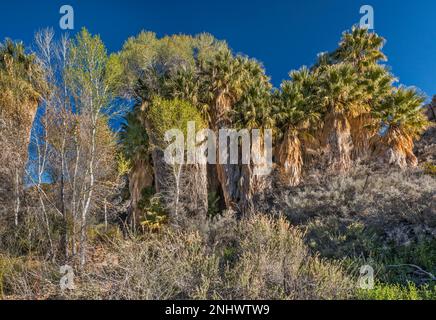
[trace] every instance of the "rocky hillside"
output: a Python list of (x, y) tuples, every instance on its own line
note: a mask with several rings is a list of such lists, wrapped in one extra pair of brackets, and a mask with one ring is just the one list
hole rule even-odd
[(426, 130), (419, 141), (415, 145), (415, 153), (421, 163), (430, 163), (434, 165), (436, 164), (436, 94), (433, 98), (431, 103), (426, 106), (426, 114), (431, 122), (433, 123), (433, 126)]

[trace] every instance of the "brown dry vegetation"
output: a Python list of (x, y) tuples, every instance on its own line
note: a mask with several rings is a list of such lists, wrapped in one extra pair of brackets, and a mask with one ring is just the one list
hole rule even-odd
[(61, 293), (59, 286), (58, 266), (30, 259), (17, 259), (1, 256), (1, 285), (3, 298), (40, 299), (54, 298), (91, 299), (343, 299), (353, 296), (353, 280), (345, 274), (340, 264), (329, 262), (311, 254), (303, 240), (303, 234), (292, 226), (284, 219), (274, 219), (261, 215), (255, 215), (238, 222), (233, 216), (227, 215), (215, 221), (203, 224), (198, 231), (194, 228), (180, 229), (164, 229), (158, 233), (146, 233), (140, 237), (126, 241), (107, 234), (102, 234), (94, 240), (90, 265), (75, 279), (76, 290)]

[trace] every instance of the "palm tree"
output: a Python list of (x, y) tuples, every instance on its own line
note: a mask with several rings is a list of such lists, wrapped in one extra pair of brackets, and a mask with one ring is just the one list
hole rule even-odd
[(353, 147), (352, 156), (353, 160), (365, 160), (369, 155), (370, 140), (377, 132), (377, 120), (372, 117), (371, 111), (375, 108), (392, 92), (393, 84), (396, 80), (384, 65), (374, 65), (367, 68), (367, 70), (360, 76), (358, 80), (362, 86), (362, 91), (363, 95), (361, 103), (361, 110), (360, 114), (354, 117), (350, 117), (351, 135), (353, 143)]
[(1, 158), (3, 166), (0, 170), (0, 202), (6, 207), (9, 202), (14, 201), (15, 224), (18, 225), (18, 215), (20, 208), (20, 197), (23, 187), (23, 175), (28, 157), (28, 153), (31, 131), (41, 97), (45, 86), (44, 75), (34, 56), (26, 53), (22, 43), (15, 43), (7, 39), (4, 43), (0, 44), (0, 147), (2, 154)]
[(382, 50), (385, 40), (381, 37), (374, 33), (369, 32), (368, 29), (353, 26), (351, 32), (347, 32), (343, 33), (342, 39), (339, 44), (339, 48), (331, 54), (331, 59), (337, 63), (343, 62), (352, 64), (356, 68), (359, 73), (362, 72), (381, 61), (387, 61), (386, 57), (381, 50)]
[(330, 54), (325, 54), (320, 57), (318, 65), (321, 70), (325, 70), (325, 66), (330, 64), (346, 63), (352, 65), (357, 74), (357, 81), (362, 87), (362, 98), (358, 112), (350, 115), (348, 119), (351, 129), (351, 135), (353, 146), (351, 155), (353, 160), (366, 159), (369, 148), (369, 140), (375, 133), (370, 111), (385, 95), (390, 93), (394, 79), (384, 66), (378, 65), (379, 61), (386, 61), (386, 57), (382, 51), (385, 40), (381, 37), (374, 33), (369, 32), (367, 29), (354, 26), (351, 31), (344, 33), (340, 42), (337, 50)]
[(36, 114), (38, 105), (40, 103), (42, 95), (47, 89), (43, 71), (36, 59), (35, 55), (26, 53), (22, 43), (16, 43), (8, 39), (4, 43), (0, 44), (0, 119), (7, 122), (16, 133), (11, 139), (20, 141), (20, 159), (24, 164), (27, 159), (27, 151), (30, 140), (30, 134)]
[(1, 113), (5, 116), (15, 117), (17, 121), (16, 125), (22, 126), (27, 132), (28, 137), (30, 137), (30, 130), (36, 113), (36, 109), (41, 97), (42, 92), (46, 88), (42, 69), (38, 64), (34, 55), (25, 53), (24, 47), (22, 43), (15, 43), (8, 39), (2, 44), (0, 44), (0, 87), (3, 89), (0, 91)]
[(232, 107), (241, 97), (244, 92), (244, 81), (246, 81), (245, 75), (241, 66), (241, 60), (234, 57), (228, 48), (218, 52), (210, 59), (201, 62), (202, 84), (202, 93), (205, 99), (211, 106), (210, 115), (211, 123), (214, 129), (219, 129), (230, 124), (230, 115)]
[(271, 94), (272, 86), (269, 77), (265, 75), (265, 71), (260, 63), (253, 59), (249, 59), (245, 57), (237, 57), (244, 72), (246, 81), (244, 84), (243, 94), (232, 110), (232, 123), (238, 128), (256, 129), (267, 128), (272, 128), (274, 120), (272, 117), (271, 108)]
[[(201, 91), (204, 100), (209, 106), (207, 118), (210, 119), (209, 124), (212, 129), (217, 132), (220, 128), (230, 128), (232, 120), (232, 108), (242, 97), (248, 81), (247, 74), (244, 70), (242, 60), (234, 57), (229, 49), (225, 48), (206, 60), (200, 62), (202, 86)], [(217, 193), (222, 194), (226, 208), (236, 208), (240, 197), (240, 191), (238, 185), (240, 177), (240, 169), (238, 165), (224, 164), (217, 164), (215, 170), (210, 169), (211, 187), (214, 189), (218, 188)], [(219, 187), (214, 183), (215, 175), (220, 185)]]
[(253, 208), (252, 198), (257, 193), (261, 191), (266, 187), (268, 180), (266, 176), (257, 173), (268, 170), (270, 165), (264, 158), (269, 150), (265, 149), (264, 139), (265, 130), (274, 128), (274, 121), (272, 111), (272, 86), (269, 78), (265, 73), (265, 69), (258, 61), (244, 57), (236, 57), (240, 61), (240, 65), (245, 75), (245, 80), (243, 94), (232, 110), (232, 122), (234, 128), (251, 130), (255, 129), (260, 130), (259, 141), (251, 140), (251, 153), (259, 156), (259, 161), (252, 161), (248, 164), (241, 164), (241, 193), (240, 200), (238, 205), (241, 212), (250, 212)]
[(197, 106), (199, 102), (199, 81), (197, 73), (194, 68), (181, 67), (181, 68), (175, 71), (164, 84), (167, 93), (171, 98), (175, 99), (179, 99), (183, 100), (188, 101), (194, 105)]
[(414, 89), (400, 87), (384, 99), (384, 100), (377, 108), (373, 110), (373, 117), (379, 121), (380, 127), (380, 133), (373, 138), (372, 145), (373, 156), (382, 162), (403, 167), (417, 165), (417, 159), (413, 153), (414, 140), (417, 139), (429, 124), (427, 119), (424, 114), (422, 106), (425, 98)]
[(358, 77), (355, 68), (350, 63), (340, 63), (334, 65), (326, 66), (325, 70), (318, 77), (318, 89), (317, 96), (318, 104), (323, 107), (325, 115), (324, 120), (324, 125), (321, 136), (321, 143), (327, 150), (328, 160), (328, 165), (331, 169), (340, 170), (345, 170), (349, 168), (351, 163), (351, 154), (353, 147), (350, 124), (348, 119), (356, 117), (366, 110), (366, 106), (361, 103), (362, 99), (362, 86), (358, 81)]
[(153, 169), (151, 163), (149, 152), (149, 138), (144, 125), (143, 114), (141, 117), (141, 110), (137, 107), (134, 111), (128, 114), (125, 118), (120, 134), (120, 140), (122, 144), (122, 150), (124, 155), (129, 162), (131, 166), (128, 174), (130, 198), (131, 199), (130, 208), (130, 221), (133, 227), (139, 224), (142, 212), (139, 205), (143, 194), (144, 189), (152, 187), (154, 182), (153, 175)]
[(276, 123), (279, 129), (279, 138), (281, 141), (277, 154), (279, 164), (283, 180), (290, 186), (294, 186), (299, 184), (302, 176), (303, 160), (303, 149), (302, 142), (310, 133), (309, 128), (314, 129), (320, 117), (319, 111), (313, 102), (315, 91), (315, 78), (307, 68), (304, 67), (298, 71), (294, 71), (290, 73), (291, 81), (284, 81), (281, 86), (281, 91), (277, 93), (276, 103), (274, 113)]

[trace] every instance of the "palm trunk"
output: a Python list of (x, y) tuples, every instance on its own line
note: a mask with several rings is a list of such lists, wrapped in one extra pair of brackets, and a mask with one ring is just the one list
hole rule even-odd
[[(216, 166), (216, 172), (224, 200), (225, 206), (227, 209), (238, 210), (238, 203), (240, 200), (240, 191), (239, 184), (241, 177), (241, 166), (237, 164), (230, 164), (229, 157), (225, 163), (218, 163)], [(217, 96), (215, 103), (215, 107), (214, 114), (212, 118), (212, 129), (218, 134), (219, 130), (223, 128), (231, 128), (231, 122), (228, 116), (228, 114), (231, 108), (231, 99), (222, 92), (220, 92)], [(229, 150), (229, 141), (227, 141), (227, 150)], [(217, 159), (220, 159), (219, 153)]]
[(280, 165), (280, 169), (281, 177), (285, 184), (289, 186), (296, 186), (301, 182), (303, 161), (302, 156), (302, 149), (301, 142), (296, 132), (292, 130), (287, 130), (284, 139), (279, 148), (278, 155), (278, 160)]
[(194, 164), (190, 165), (187, 165), (185, 169), (186, 173), (184, 179), (182, 188), (185, 190), (185, 196), (182, 200), (182, 203), (186, 211), (191, 215), (199, 217), (206, 217), (208, 212), (208, 185), (207, 166), (204, 164)]
[(339, 113), (331, 112), (326, 116), (322, 136), (322, 144), (326, 147), (327, 155), (327, 165), (329, 169), (336, 171), (347, 171), (351, 166), (351, 155), (353, 147), (353, 144), (351, 136), (351, 130), (349, 122), (345, 115)]
[(351, 134), (353, 144), (352, 157), (353, 160), (365, 160), (370, 154), (370, 140), (375, 132), (371, 129), (367, 127), (371, 122), (371, 114), (363, 114), (350, 120)]
[(404, 136), (399, 129), (394, 128), (389, 130), (384, 136), (376, 136), (372, 141), (372, 156), (377, 162), (395, 166), (402, 168), (417, 166), (418, 162), (416, 157), (413, 152), (414, 143), (412, 138), (408, 136)]
[(130, 222), (133, 227), (138, 225), (140, 221), (141, 211), (138, 205), (142, 197), (142, 193), (144, 189), (151, 187), (153, 184), (153, 177), (152, 170), (150, 166), (146, 160), (139, 156), (134, 161), (133, 167), (129, 176), (129, 187), (131, 203), (130, 202), (131, 209), (131, 213)]

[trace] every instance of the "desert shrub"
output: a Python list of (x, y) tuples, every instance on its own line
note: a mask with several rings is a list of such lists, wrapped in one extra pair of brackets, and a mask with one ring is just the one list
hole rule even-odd
[[(348, 271), (356, 275), (362, 265), (369, 264), (373, 267), (376, 273), (376, 278), (385, 283), (405, 285), (409, 282), (420, 284), (427, 282), (429, 278), (414, 269), (406, 266), (398, 267), (391, 267), (410, 264), (418, 266), (431, 273), (436, 273), (436, 243), (434, 238), (416, 237), (405, 242), (398, 241), (399, 236), (387, 238), (376, 232), (374, 228), (366, 226), (357, 220), (329, 216), (324, 218), (318, 217), (306, 225), (306, 241), (312, 250), (329, 259), (342, 260), (347, 266)], [(402, 229), (397, 232), (401, 233)]]
[(59, 279), (53, 268), (53, 266), (40, 260), (34, 259), (30, 257), (22, 258), (11, 257), (0, 253), (0, 299), (27, 299), (46, 298), (52, 295), (56, 288), (55, 284)]
[(9, 219), (0, 219), (0, 253), (4, 253), (13, 256), (20, 256), (29, 254), (44, 255), (49, 255), (50, 243), (48, 236), (49, 233), (52, 240), (60, 238), (60, 221), (59, 216), (49, 211), (48, 216), (52, 223), (47, 231), (41, 211), (37, 208), (28, 207), (25, 211), (21, 212), (18, 226), (15, 226), (13, 222)]
[[(353, 292), (351, 279), (342, 272), (341, 266), (327, 262), (310, 254), (304, 243), (301, 232), (291, 227), (283, 218), (275, 219), (257, 215), (250, 218), (245, 218), (238, 222), (234, 218), (224, 217), (224, 222), (219, 219), (200, 230), (187, 230), (167, 227), (158, 233), (148, 233), (139, 239), (114, 245), (112, 253), (118, 258), (116, 263), (107, 265), (97, 273), (95, 266), (87, 272), (81, 282), (84, 286), (72, 295), (96, 298), (123, 299), (306, 299), (329, 299), (350, 297)], [(223, 236), (225, 227), (228, 235)]]
[(323, 256), (333, 259), (342, 259), (345, 257), (362, 257), (371, 258), (375, 249), (379, 247), (380, 243), (379, 235), (369, 228), (361, 221), (352, 219), (343, 219), (333, 216), (328, 216), (324, 217), (318, 217), (312, 220), (305, 226), (306, 230), (306, 240), (309, 246), (313, 251), (318, 252)]
[(420, 223), (435, 224), (436, 217), (429, 217), (424, 214), (425, 210), (431, 205), (431, 198), (436, 188), (436, 180), (432, 177), (419, 170), (408, 170), (404, 171), (398, 170), (374, 171), (369, 168), (358, 166), (348, 174), (329, 176), (316, 183), (309, 183), (298, 188), (290, 190), (285, 198), (287, 206), (286, 212), (292, 221), (298, 222), (309, 217), (328, 215), (355, 216), (374, 221), (374, 225), (385, 225), (390, 222), (397, 222), (403, 220), (410, 223)]
[[(182, 233), (168, 230), (163, 233), (149, 233), (146, 238), (133, 240), (129, 242), (121, 242), (113, 248), (118, 259), (117, 265), (111, 265), (101, 271), (101, 274), (89, 273), (83, 281), (84, 287), (84, 293), (92, 298), (125, 299), (201, 299), (210, 298), (211, 292), (209, 288), (218, 277), (217, 258), (206, 252), (206, 247), (198, 233)], [(91, 287), (96, 277), (100, 278), (98, 285)], [(90, 272), (96, 272), (93, 268)], [(107, 285), (102, 285), (103, 281)]]
[[(8, 297), (38, 298), (107, 299), (352, 299), (434, 299), (436, 294), (434, 288), (417, 271), (402, 264), (410, 263), (419, 265), (428, 272), (434, 272), (435, 243), (431, 241), (401, 246), (384, 246), (379, 238), (366, 233), (363, 225), (354, 221), (341, 225), (341, 219), (319, 219), (309, 224), (305, 234), (302, 229), (291, 225), (284, 216), (278, 218), (265, 215), (254, 215), (237, 220), (233, 214), (228, 212), (212, 220), (194, 221), (180, 225), (167, 225), (154, 232), (150, 231), (127, 240), (105, 233), (98, 227), (89, 252), (89, 264), (82, 270), (77, 270), (75, 282), (76, 290), (61, 292), (59, 285), (59, 265), (20, 258), (11, 258), (0, 260), (0, 277), (4, 295)], [(374, 267), (376, 274), (376, 287), (371, 291), (356, 290), (358, 271), (362, 264), (369, 264)]]
[(304, 242), (302, 233), (291, 226), (284, 218), (274, 219), (259, 215), (242, 221), (239, 225), (236, 236), (238, 245), (237, 250), (238, 259), (233, 268), (227, 271), (228, 298), (235, 299), (328, 299), (348, 297), (351, 292), (352, 282), (342, 272), (340, 266), (330, 263), (310, 254), (308, 249)]
[[(428, 272), (435, 274), (436, 261), (434, 236), (436, 232), (436, 217), (432, 212), (432, 206), (436, 181), (433, 177), (419, 169), (401, 170), (376, 170), (363, 166), (358, 166), (347, 173), (339, 175), (322, 175), (313, 173), (304, 184), (298, 187), (284, 189), (276, 188), (264, 198), (264, 202), (274, 206), (266, 212), (273, 215), (284, 213), (292, 224), (305, 231), (305, 241), (312, 252), (328, 259), (342, 261), (349, 275), (358, 276), (360, 267), (369, 263), (374, 269), (378, 280), (385, 285), (393, 285), (406, 286), (408, 282), (413, 282), (418, 286), (428, 282), (428, 277), (412, 268), (391, 266), (410, 264), (418, 266)], [(259, 203), (258, 207), (263, 207), (263, 203)]]

